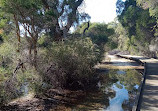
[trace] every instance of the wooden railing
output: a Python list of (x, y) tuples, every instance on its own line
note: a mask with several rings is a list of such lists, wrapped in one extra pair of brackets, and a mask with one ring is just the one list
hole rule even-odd
[(147, 70), (147, 63), (145, 62), (143, 62), (137, 58), (129, 57), (119, 55), (115, 55), (118, 57), (127, 59), (135, 61), (141, 65), (144, 66), (144, 70), (143, 77), (141, 84), (139, 87), (137, 96), (136, 99), (137, 97), (136, 101), (137, 100), (135, 104), (132, 109), (132, 111), (140, 111), (142, 102), (143, 95), (146, 78)]
[(119, 55), (115, 55), (118, 57), (127, 59), (135, 61), (141, 65), (144, 66), (144, 62), (143, 62), (137, 58), (129, 57)]
[(132, 110), (133, 111), (140, 111), (142, 102), (143, 95), (145, 83), (146, 78), (146, 74), (147, 70), (146, 71), (147, 67), (146, 69), (147, 65), (145, 61), (144, 63), (144, 72), (142, 81), (140, 86), (139, 87), (138, 93), (137, 96), (137, 100)]

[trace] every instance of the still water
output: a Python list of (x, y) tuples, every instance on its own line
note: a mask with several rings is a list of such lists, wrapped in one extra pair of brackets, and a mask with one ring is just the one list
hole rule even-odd
[(136, 94), (137, 95), (142, 76), (138, 71), (134, 70), (107, 70), (109, 71), (105, 71), (99, 74), (100, 76), (100, 80), (98, 83), (98, 91), (90, 93), (88, 97), (86, 97), (80, 105), (74, 107), (73, 110), (76, 111), (80, 110), (83, 111), (87, 111), (91, 110), (96, 111), (131, 111), (133, 107), (133, 106), (137, 100)]
[[(142, 75), (136, 71), (134, 70), (113, 70), (108, 73), (108, 77), (109, 75), (111, 79), (116, 79), (117, 82), (113, 82), (111, 86), (109, 86), (109, 90), (110, 88), (114, 93), (115, 91), (115, 97), (111, 98), (109, 96), (109, 106), (103, 110), (106, 111), (118, 111), (131, 110), (133, 106), (136, 101), (137, 98), (136, 97), (141, 80)], [(106, 76), (106, 73), (105, 74)]]
[[(58, 105), (59, 107), (59, 111), (61, 110), (70, 111), (131, 111), (134, 105), (137, 100), (137, 95), (139, 90), (138, 90), (142, 79), (142, 75), (140, 72), (142, 71), (138, 71), (131, 69), (125, 70), (111, 69), (109, 70), (105, 70), (98, 73), (99, 79), (99, 81), (97, 85), (97, 88), (92, 91), (88, 92), (87, 92), (86, 96), (82, 98), (82, 97), (75, 103), (67, 105)], [(23, 90), (24, 95), (28, 93), (28, 85), (26, 81), (25, 83), (21, 89), (22, 92)]]

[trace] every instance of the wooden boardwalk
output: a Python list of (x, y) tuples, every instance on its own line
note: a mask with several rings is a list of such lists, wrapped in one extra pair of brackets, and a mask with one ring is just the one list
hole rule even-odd
[(145, 57), (136, 56), (138, 57), (133, 56), (133, 57), (129, 55), (130, 56), (125, 55), (127, 56), (124, 55), (125, 57), (136, 58), (140, 60), (142, 62), (146, 63), (145, 68), (144, 80), (144, 84), (142, 84), (142, 88), (144, 88), (140, 91), (142, 91), (140, 94), (139, 99), (137, 110), (137, 111), (141, 110), (142, 111), (158, 111), (158, 61), (157, 59), (143, 58)]
[(156, 60), (157, 63), (153, 63), (147, 62), (146, 67), (146, 78), (144, 87), (142, 101), (141, 106), (141, 110), (144, 111), (158, 111), (158, 63)]
[(100, 70), (111, 69), (144, 69), (144, 66), (142, 66), (138, 63), (132, 60), (120, 57), (118, 57), (115, 55), (107, 55), (105, 59), (101, 62), (101, 64), (96, 65), (95, 69), (96, 68)]

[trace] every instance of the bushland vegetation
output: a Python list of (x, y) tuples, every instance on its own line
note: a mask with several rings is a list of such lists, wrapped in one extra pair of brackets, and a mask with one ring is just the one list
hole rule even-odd
[[(157, 0), (126, 0), (124, 3), (122, 0), (118, 0), (116, 5), (117, 9), (117, 18), (112, 22), (107, 24), (103, 23), (90, 23), (90, 16), (84, 12), (84, 0), (32, 0), (0, 0), (0, 103), (1, 105), (8, 102), (13, 99), (26, 94), (29, 92), (33, 92), (36, 94), (41, 94), (52, 88), (60, 89), (79, 90), (85, 91), (92, 87), (96, 86), (98, 78), (94, 66), (103, 59), (104, 53), (114, 49), (128, 51), (132, 54), (149, 56), (150, 57), (157, 57), (157, 52), (158, 42), (157, 36), (158, 12), (157, 8), (158, 4)], [(76, 31), (70, 32), (71, 27)]]

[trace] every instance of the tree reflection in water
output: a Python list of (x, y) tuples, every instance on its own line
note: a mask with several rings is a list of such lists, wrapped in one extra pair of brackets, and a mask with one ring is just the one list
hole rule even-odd
[(90, 92), (87, 92), (86, 97), (81, 99), (82, 100), (78, 100), (77, 104), (71, 104), (64, 106), (67, 111), (73, 111), (71, 110), (78, 111), (87, 111), (92, 110), (116, 111), (121, 111), (125, 110), (126, 111), (130, 111), (136, 101), (136, 95), (138, 91), (139, 86), (142, 78), (142, 75), (138, 72), (135, 70), (108, 70), (110, 71), (106, 71), (99, 73), (99, 77), (98, 90), (94, 90)]
[[(131, 110), (133, 106), (136, 101), (136, 95), (138, 91), (139, 86), (142, 78), (142, 75), (138, 72), (135, 70), (111, 70), (107, 73), (103, 75), (105, 75), (105, 78), (109, 78), (108, 81), (109, 79), (108, 83), (112, 83), (111, 88), (116, 94), (114, 98), (110, 98), (109, 100), (109, 104), (111, 104), (107, 107), (109, 108), (106, 108), (106, 111), (114, 111), (114, 109), (118, 111), (123, 111), (123, 109), (126, 110)], [(112, 82), (113, 80), (113, 84)]]
[[(121, 84), (125, 86), (125, 90), (126, 89), (130, 92), (134, 91), (138, 89), (139, 88), (135, 86), (139, 86), (142, 78), (142, 75), (138, 72), (135, 70), (121, 70), (122, 72), (126, 72), (124, 73), (119, 73), (119, 75), (117, 70), (110, 70), (108, 74), (109, 74), (109, 76), (112, 80), (116, 80), (120, 82), (120, 85)], [(118, 88), (121, 88), (121, 85), (120, 87), (118, 83), (117, 87), (118, 85)]]

